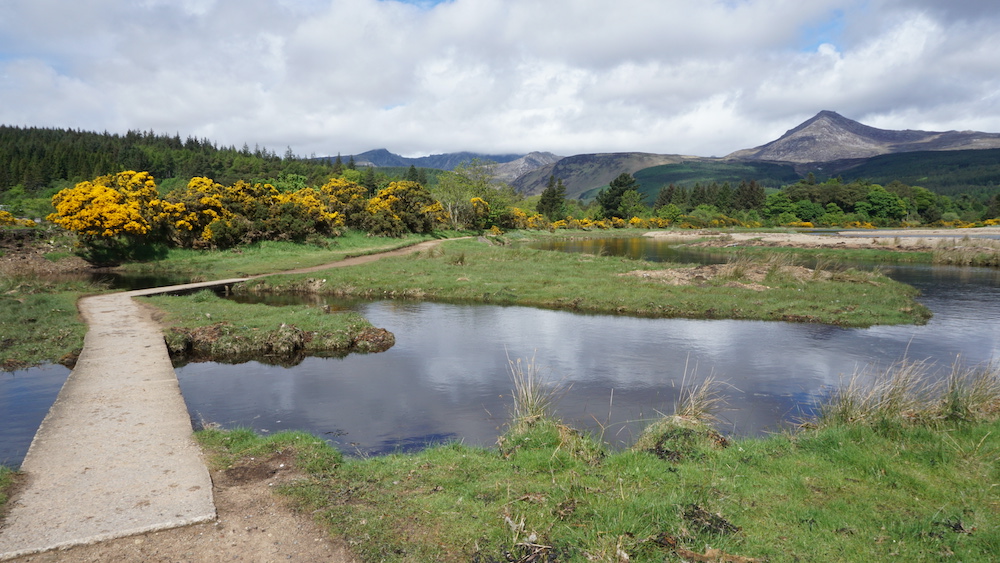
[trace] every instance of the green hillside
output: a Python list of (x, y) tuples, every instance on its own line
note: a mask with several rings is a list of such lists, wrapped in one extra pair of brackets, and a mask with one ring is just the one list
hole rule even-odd
[(897, 180), (905, 184), (921, 186), (939, 194), (951, 195), (959, 193), (994, 193), (1000, 190), (1000, 149), (983, 149), (979, 150), (945, 151), (928, 151), (892, 154), (874, 157), (858, 165), (842, 171), (839, 175), (845, 180), (868, 180), (874, 183), (887, 184)]
[[(799, 181), (800, 177), (791, 165), (760, 162), (725, 161), (716, 159), (699, 159), (644, 168), (633, 175), (640, 186), (639, 191), (646, 196), (644, 201), (653, 202), (661, 188), (670, 184), (691, 188), (698, 182), (705, 185), (713, 183), (721, 184), (727, 182), (734, 186), (745, 180), (754, 180), (766, 187), (776, 188)], [(592, 200), (607, 185), (585, 191), (580, 197), (586, 201)]]

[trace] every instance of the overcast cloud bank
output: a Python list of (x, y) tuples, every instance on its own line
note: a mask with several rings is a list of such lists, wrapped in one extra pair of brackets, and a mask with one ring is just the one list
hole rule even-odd
[(593, 152), (637, 151), (715, 156), (767, 143), (824, 108), (873, 126), (891, 129), (1000, 131), (1000, 14), (993, 0), (668, 0), (461, 0), (411, 3), (388, 0), (118, 0), (8, 0), (0, 4), (0, 124), (120, 132), (133, 129), (208, 138), (224, 145), (260, 144), (282, 154), (287, 146), (300, 155), (350, 154), (383, 147), (408, 156), (467, 150), (491, 153), (547, 151), (565, 155)]

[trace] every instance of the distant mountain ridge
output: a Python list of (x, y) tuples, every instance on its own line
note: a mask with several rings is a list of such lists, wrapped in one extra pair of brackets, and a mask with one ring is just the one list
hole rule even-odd
[[(1000, 162), (994, 163), (992, 152), (983, 149), (1000, 149), (1000, 134), (969, 131), (886, 130), (868, 126), (831, 111), (821, 111), (775, 140), (755, 148), (739, 150), (721, 158), (633, 152), (583, 154), (564, 157), (545, 152), (498, 155), (464, 152), (408, 158), (380, 149), (353, 155), (356, 164), (384, 167), (419, 167), (449, 170), (474, 159), (497, 162), (497, 176), (528, 197), (541, 193), (552, 176), (562, 180), (568, 198), (589, 198), (623, 172), (634, 175), (643, 170), (641, 192), (653, 195), (664, 183), (727, 182), (755, 179), (767, 185), (777, 187), (813, 172), (819, 177), (851, 174), (854, 169), (869, 179), (882, 179), (888, 173), (913, 181), (946, 186), (941, 174), (947, 167), (961, 166), (970, 170), (953, 189), (997, 186), (995, 169), (1000, 170)], [(923, 169), (920, 175), (910, 178), (901, 171)], [(918, 166), (923, 161), (933, 162), (930, 168)], [(932, 155), (922, 159), (917, 153)]]
[(786, 162), (803, 164), (828, 162), (852, 159), (865, 159), (881, 155), (909, 152), (1000, 148), (1000, 134), (969, 131), (934, 132), (911, 130), (884, 130), (864, 125), (832, 111), (821, 111), (817, 115), (788, 131), (778, 139), (755, 148), (740, 150), (723, 157), (728, 160)]
[(474, 159), (487, 160), (499, 163), (506, 163), (517, 160), (526, 156), (522, 154), (489, 155), (470, 152), (461, 152), (441, 154), (410, 158), (398, 155), (384, 149), (377, 149), (354, 155), (341, 156), (342, 161), (347, 162), (350, 157), (354, 159), (356, 165), (361, 166), (392, 167), (406, 167), (413, 166), (423, 168), (432, 168), (446, 170), (452, 170), (461, 163), (470, 161)]
[(606, 153), (576, 155), (563, 158), (555, 162), (538, 168), (520, 176), (510, 184), (523, 195), (540, 194), (545, 188), (551, 175), (562, 180), (568, 198), (578, 198), (585, 192), (607, 185), (616, 177), (624, 172), (632, 174), (646, 168), (667, 164), (676, 164), (693, 157), (634, 152)]

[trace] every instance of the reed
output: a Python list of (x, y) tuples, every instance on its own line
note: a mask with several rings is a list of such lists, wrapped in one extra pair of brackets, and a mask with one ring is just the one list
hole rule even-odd
[(949, 420), (972, 421), (996, 419), (1000, 413), (1000, 363), (994, 362), (966, 369), (957, 361), (948, 376), (941, 384), (940, 398), (937, 406), (939, 416)]
[(969, 367), (956, 363), (946, 377), (941, 378), (936, 373), (936, 366), (922, 361), (904, 360), (893, 364), (883, 371), (865, 370), (856, 371), (849, 380), (820, 405), (819, 426), (858, 425), (880, 425), (905, 422), (928, 424), (940, 421), (982, 421), (995, 419), (1000, 411), (1000, 366), (996, 362), (980, 366)]
[(557, 400), (566, 390), (563, 385), (549, 381), (544, 377), (534, 356), (530, 358), (511, 360), (508, 355), (508, 361), (512, 385), (512, 395), (511, 418), (515, 425), (520, 422), (533, 420), (551, 416), (554, 412), (554, 407)]
[(974, 238), (966, 236), (961, 239), (943, 239), (938, 242), (936, 247), (933, 251), (933, 263), (937, 264), (963, 266), (1000, 267), (1000, 241), (982, 238)]

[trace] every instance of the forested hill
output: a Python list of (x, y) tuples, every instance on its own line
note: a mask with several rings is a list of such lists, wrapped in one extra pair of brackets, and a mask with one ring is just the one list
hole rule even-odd
[(288, 152), (282, 156), (261, 147), (219, 147), (209, 140), (157, 134), (152, 132), (130, 131), (124, 135), (59, 129), (0, 126), (0, 193), (16, 186), (30, 192), (53, 186), (63, 181), (80, 181), (125, 170), (148, 171), (158, 180), (178, 177), (186, 180), (198, 176), (205, 176), (227, 185), (240, 179), (273, 178), (282, 173), (306, 176), (310, 182), (324, 181), (333, 168), (328, 164), (296, 158)]

